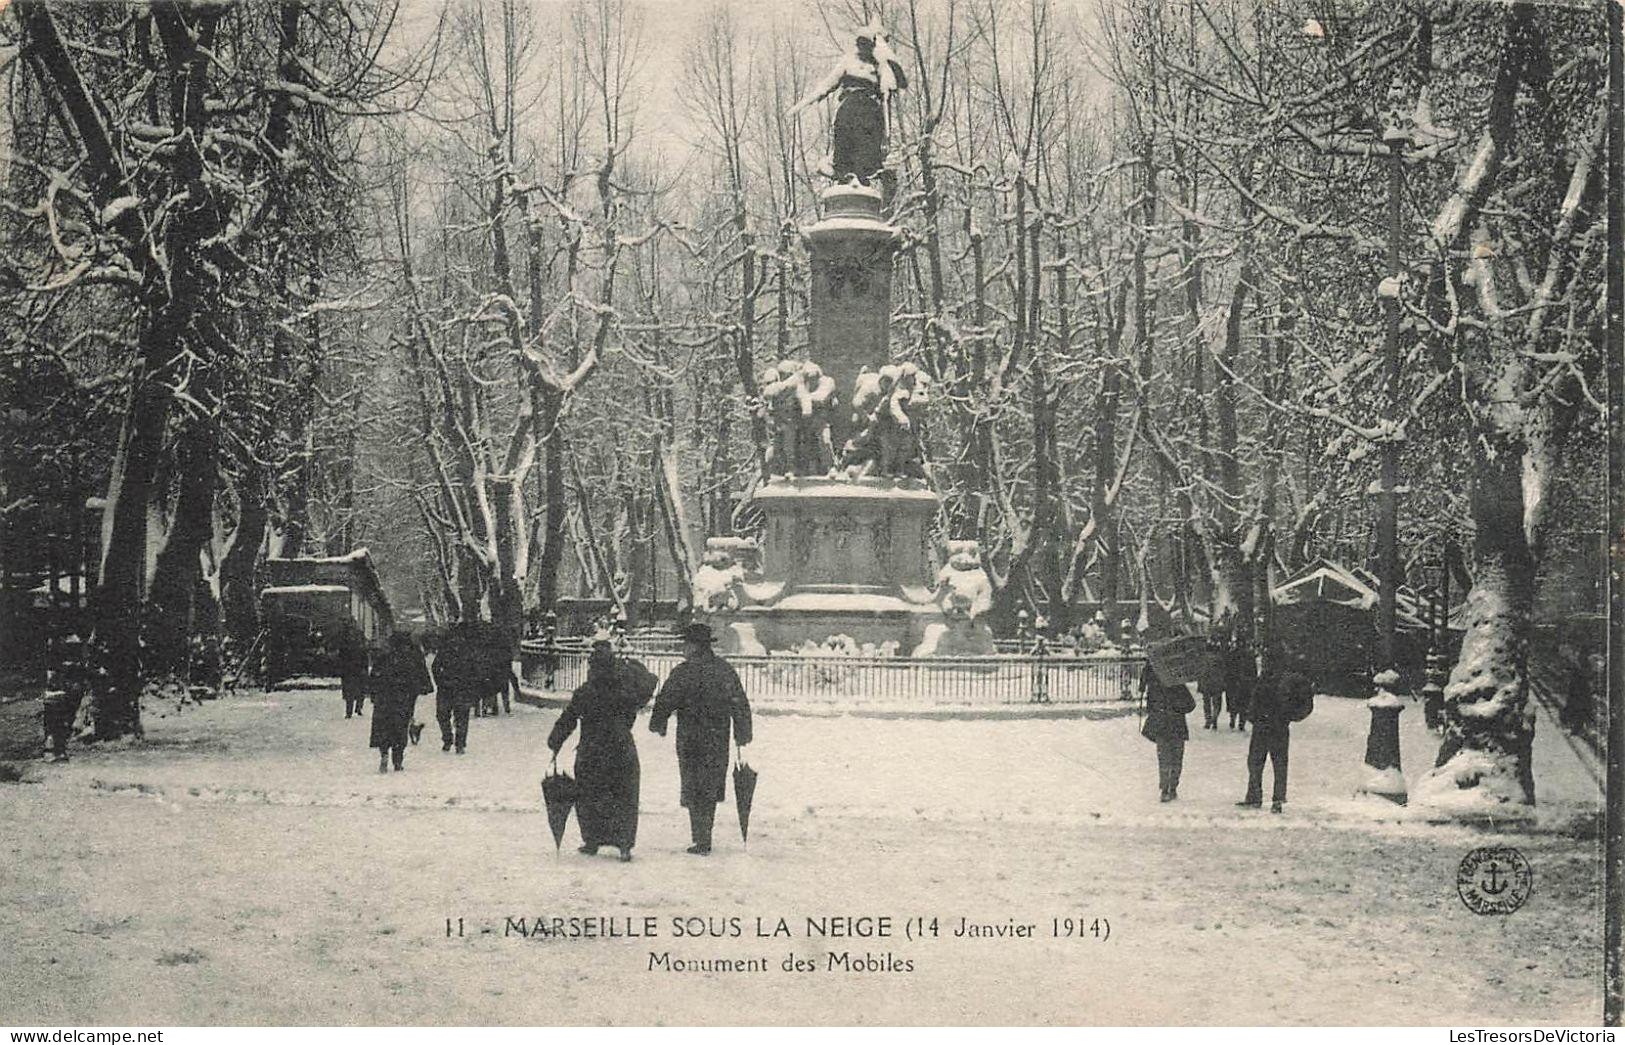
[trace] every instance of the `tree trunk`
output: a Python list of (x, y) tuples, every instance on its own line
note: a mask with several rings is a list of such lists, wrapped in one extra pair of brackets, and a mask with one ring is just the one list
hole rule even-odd
[[(142, 365), (133, 376), (134, 387), (121, 434), (121, 445), (110, 481), (107, 503), (109, 531), (96, 598), (94, 644), (104, 672), (92, 695), (92, 719), (95, 739), (108, 740), (141, 732), (139, 700), (141, 682), (140, 616), (145, 593), (148, 507), (151, 502), (170, 400), (161, 380)], [(167, 313), (161, 311), (143, 332), (145, 358), (163, 360), (158, 329)]]
[(523, 631), (523, 593), (517, 565), (517, 551), (525, 536), (520, 530), (523, 508), (519, 485), (510, 476), (491, 480), (497, 561), (495, 575), (490, 592), (490, 618), (510, 644), (518, 643)]
[(145, 616), (146, 654), (145, 672), (148, 676), (180, 674), (186, 662), (194, 614), (194, 597), (203, 581), (201, 554), (213, 537), (214, 500), (217, 473), (212, 434), (205, 430), (214, 422), (194, 419), (183, 431), (176, 460), (180, 490), (170, 530), (157, 562)]
[(259, 629), (257, 582), (259, 555), (270, 514), (267, 503), (268, 478), (263, 467), (249, 460), (245, 465), (245, 473), (239, 485), (239, 517), (236, 530), (221, 566), (221, 601), (226, 633), (239, 652), (246, 650), (256, 637)]
[(1468, 595), (1466, 636), (1445, 692), (1446, 733), (1435, 767), (1418, 785), (1412, 797), (1418, 803), (1461, 813), (1507, 813), (1535, 803), (1531, 758), (1535, 714), (1529, 700), (1528, 655), (1535, 569), (1523, 526), (1522, 448), (1505, 438), (1496, 440), (1493, 458), (1480, 449), (1475, 456), (1471, 501), (1476, 531), (1474, 542), (1474, 582)]

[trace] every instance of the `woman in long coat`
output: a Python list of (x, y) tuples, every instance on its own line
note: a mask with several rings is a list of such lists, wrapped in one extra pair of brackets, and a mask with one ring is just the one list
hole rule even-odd
[(422, 655), (413, 639), (404, 632), (395, 632), (390, 635), (385, 653), (373, 664), (372, 677), (373, 713), (370, 731), (370, 745), (380, 751), (379, 773), (387, 772), (391, 757), (396, 771), (403, 768), (404, 754), (418, 696), (430, 692), (433, 685)]
[(1195, 709), (1195, 701), (1187, 686), (1180, 683), (1164, 684), (1153, 667), (1147, 666), (1144, 677), (1146, 718), (1141, 734), (1156, 743), (1161, 801), (1166, 802), (1177, 798), (1177, 789), (1182, 772), (1184, 748), (1190, 734), (1185, 715)]
[(653, 697), (656, 678), (636, 662), (619, 662), (608, 641), (598, 641), (589, 654), (587, 681), (575, 690), (570, 701), (551, 731), (547, 743), (555, 756), (579, 723), (582, 734), (576, 750), (575, 775), (579, 789), (576, 806), (582, 841), (580, 851), (592, 856), (602, 844), (619, 848), (621, 862), (630, 861), (636, 839), (640, 785), (640, 763), (631, 730), (639, 711)]

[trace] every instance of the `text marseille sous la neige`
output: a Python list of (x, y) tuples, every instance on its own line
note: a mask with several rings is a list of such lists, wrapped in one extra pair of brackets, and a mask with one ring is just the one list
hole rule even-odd
[(507, 916), (502, 936), (544, 940), (687, 939), (786, 939), (800, 936), (807, 939), (923, 939), (942, 938), (1007, 939), (1040, 937), (1106, 939), (1111, 932), (1107, 918), (1084, 915), (1049, 918), (1045, 924), (1008, 918), (997, 921), (978, 921), (963, 917), (942, 919), (929, 915), (900, 919), (889, 916), (828, 916), (803, 918), (678, 915), (665, 920), (656, 915), (539, 916), (532, 918)]

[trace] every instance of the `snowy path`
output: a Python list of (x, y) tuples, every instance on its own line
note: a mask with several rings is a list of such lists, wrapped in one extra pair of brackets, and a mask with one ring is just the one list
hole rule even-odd
[[(669, 741), (638, 733), (645, 774), (638, 858), (631, 866), (552, 852), (537, 794), (552, 713), (517, 707), (512, 718), (474, 721), (468, 756), (441, 754), (430, 727), (401, 774), (377, 775), (362, 721), (345, 721), (335, 693), (304, 691), (245, 697), (149, 721), (150, 744), (29, 770), (36, 783), (0, 788), (0, 819), (44, 829), (4, 832), (0, 1022), (424, 1022), (439, 1023), (634, 1022), (1595, 1022), (1600, 880), (1596, 841), (1567, 838), (1559, 829), (1598, 806), (1594, 784), (1556, 736), (1536, 741), (1541, 833), (1511, 837), (1536, 867), (1535, 898), (1508, 919), (1472, 916), (1455, 897), (1455, 864), (1487, 836), (1348, 797), (1360, 775), (1365, 708), (1326, 697), (1294, 736), (1292, 796), (1283, 817), (1237, 810), (1245, 737), (1195, 730), (1178, 804), (1156, 802), (1154, 755), (1133, 718), (988, 722), (762, 717), (751, 760), (763, 774), (748, 853), (740, 849), (731, 809), (718, 815), (719, 853), (707, 862), (688, 857)], [(751, 940), (751, 920), (828, 914), (913, 916), (1032, 923), (1047, 934), (1050, 917), (1110, 918), (1112, 940), (805, 940)], [(501, 935), (508, 917), (656, 914), (659, 940), (528, 941)], [(778, 972), (791, 951), (816, 960), (846, 948), (913, 961), (914, 973)], [(772, 958), (766, 974), (648, 972), (651, 949), (686, 958)], [(672, 940), (671, 917), (744, 918), (742, 940)], [(1434, 748), (1415, 708), (1404, 713), (1406, 772), (1415, 778)], [(445, 918), (463, 917), (468, 936), (446, 940)]]

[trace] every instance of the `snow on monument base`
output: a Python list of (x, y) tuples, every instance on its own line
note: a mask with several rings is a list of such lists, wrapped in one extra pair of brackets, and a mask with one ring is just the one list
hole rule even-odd
[(1515, 756), (1463, 748), (1443, 765), (1428, 771), (1417, 783), (1411, 794), (1411, 805), (1461, 819), (1512, 820), (1523, 821), (1535, 818), (1535, 809), (1527, 800), (1520, 782)]

